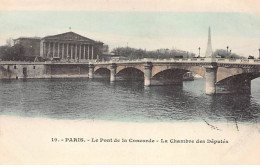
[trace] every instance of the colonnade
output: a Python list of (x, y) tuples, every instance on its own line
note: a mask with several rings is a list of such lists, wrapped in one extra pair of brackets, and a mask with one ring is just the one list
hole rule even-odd
[(94, 55), (94, 46), (91, 44), (82, 44), (76, 43), (78, 44), (73, 43), (69, 43), (53, 42), (43, 42), (43, 56), (47, 58), (52, 58), (71, 59), (89, 59), (87, 60), (97, 59)]

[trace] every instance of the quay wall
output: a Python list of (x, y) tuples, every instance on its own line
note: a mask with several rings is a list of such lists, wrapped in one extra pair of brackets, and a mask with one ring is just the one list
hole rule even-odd
[(48, 64), (50, 65), (46, 65), (46, 76), (47, 76), (51, 78), (69, 78), (88, 77), (88, 65), (67, 64), (58, 64), (54, 65)]
[(88, 77), (88, 65), (66, 64), (6, 64), (4, 65), (0, 65), (0, 79), (12, 79), (31, 78), (73, 78), (84, 77)]

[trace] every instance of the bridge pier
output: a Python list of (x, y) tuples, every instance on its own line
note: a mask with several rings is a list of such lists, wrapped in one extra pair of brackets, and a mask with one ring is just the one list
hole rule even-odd
[(92, 79), (94, 78), (94, 65), (93, 64), (89, 64), (89, 78)]
[(152, 63), (151, 62), (147, 62), (147, 63), (144, 67), (144, 86), (151, 86), (151, 82), (152, 72)]
[(205, 90), (206, 94), (210, 94), (209, 95), (217, 93), (216, 92), (216, 81), (217, 67), (215, 66), (208, 66), (204, 68), (206, 69), (205, 77)]
[(116, 70), (117, 66), (114, 62), (111, 66), (110, 64), (110, 82), (115, 82), (116, 80)]

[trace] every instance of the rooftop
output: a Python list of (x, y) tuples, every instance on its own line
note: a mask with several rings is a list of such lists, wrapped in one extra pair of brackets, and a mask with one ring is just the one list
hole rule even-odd
[(36, 40), (40, 40), (42, 38), (38, 37), (20, 37), (16, 39), (13, 39), (14, 41), (22, 39), (27, 39)]

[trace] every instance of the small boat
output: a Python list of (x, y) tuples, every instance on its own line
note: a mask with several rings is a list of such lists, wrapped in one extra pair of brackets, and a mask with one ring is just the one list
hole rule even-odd
[(184, 74), (183, 77), (183, 81), (193, 81), (194, 80), (194, 76), (193, 76), (192, 72), (188, 72)]

